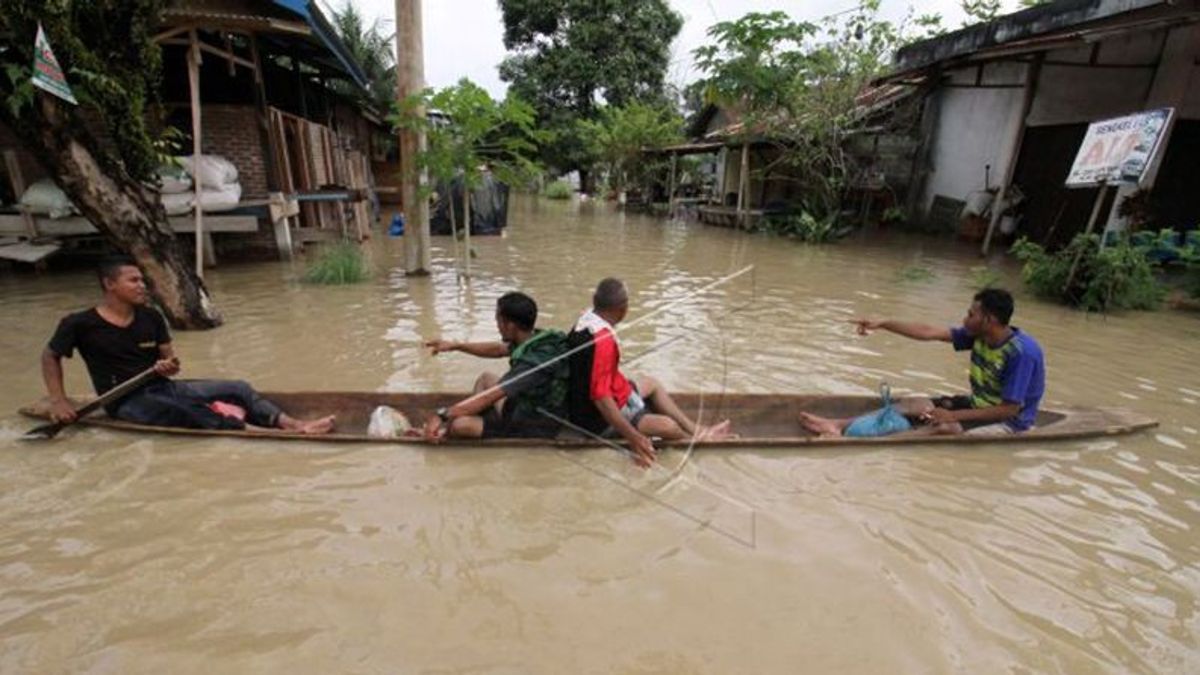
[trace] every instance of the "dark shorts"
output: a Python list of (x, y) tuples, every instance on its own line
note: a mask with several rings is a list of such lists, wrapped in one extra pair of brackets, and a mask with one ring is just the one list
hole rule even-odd
[[(934, 398), (933, 402), (936, 407), (954, 411), (972, 409), (974, 406), (971, 397), (966, 395), (950, 395)], [(987, 427), (1002, 426), (1008, 426), (1003, 423), (975, 422), (961, 422), (964, 432), (979, 435), (997, 435), (986, 431)]]
[(559, 434), (559, 424), (552, 420), (530, 420), (526, 421), (505, 419), (493, 406), (482, 416), (484, 421), (483, 438), (553, 438)]
[(964, 395), (947, 395), (938, 397), (932, 399), (933, 404), (937, 407), (953, 411), (970, 409), (974, 407), (970, 396)]

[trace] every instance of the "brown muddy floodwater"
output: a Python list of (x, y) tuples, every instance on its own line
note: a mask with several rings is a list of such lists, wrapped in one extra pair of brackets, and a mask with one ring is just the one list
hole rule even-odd
[[(614, 452), (425, 449), (137, 436), (98, 430), (78, 430), (46, 445), (24, 445), (13, 440), (29, 423), (12, 412), (42, 391), (36, 358), (60, 315), (94, 301), (94, 283), (86, 272), (0, 279), (0, 672), (625, 673), (1200, 673), (1200, 381), (1197, 364), (1200, 316), (1167, 311), (1092, 318), (1019, 295), (1015, 323), (1040, 339), (1048, 355), (1049, 403), (1126, 406), (1160, 419), (1161, 428), (1134, 437), (1030, 446), (906, 447), (902, 449), (666, 452), (662, 468), (643, 474)], [(432, 358), (419, 347), (423, 337), (491, 339), (495, 297), (512, 288), (533, 293), (542, 307), (542, 325), (568, 327), (601, 276), (621, 275), (631, 287), (633, 319), (751, 263), (755, 272), (663, 310), (623, 335), (629, 357), (683, 332), (691, 336), (653, 352), (635, 366), (680, 391), (869, 393), (885, 379), (897, 390), (952, 391), (965, 386), (967, 361), (947, 348), (882, 334), (859, 339), (844, 320), (861, 313), (957, 323), (969, 301), (977, 257), (953, 243), (878, 235), (818, 248), (764, 236), (616, 214), (608, 206), (517, 200), (506, 238), (478, 238), (473, 280), (457, 285), (446, 239), (437, 240), (432, 278), (404, 278), (401, 241), (378, 238), (371, 246), (374, 280), (355, 287), (302, 287), (298, 262), (230, 266), (209, 273), (226, 327), (175, 336), (187, 376), (245, 377), (267, 390), (463, 391), (488, 363), (458, 353)], [(71, 390), (88, 389), (81, 363), (69, 364)], [(1015, 285), (1015, 268), (999, 269)]]

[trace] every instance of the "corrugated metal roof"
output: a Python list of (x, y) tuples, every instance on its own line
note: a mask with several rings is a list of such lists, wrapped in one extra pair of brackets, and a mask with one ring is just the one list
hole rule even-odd
[(1000, 17), (991, 22), (975, 25), (906, 46), (897, 53), (894, 67), (890, 73), (876, 80), (876, 84), (894, 82), (948, 62), (985, 60), (1002, 56), (1031, 53), (1082, 42), (1098, 34), (1143, 29), (1149, 26), (1200, 13), (1200, 2), (1192, 0), (1059, 0)]
[[(250, 28), (265, 32), (277, 32), (284, 36), (293, 35), (296, 39), (311, 43), (329, 56), (321, 60), (322, 65), (341, 73), (361, 87), (366, 88), (368, 84), (366, 76), (323, 13), (311, 0), (175, 0), (164, 11), (164, 18), (177, 21), (188, 20), (218, 24), (243, 24)], [(292, 38), (282, 37), (285, 41)]]

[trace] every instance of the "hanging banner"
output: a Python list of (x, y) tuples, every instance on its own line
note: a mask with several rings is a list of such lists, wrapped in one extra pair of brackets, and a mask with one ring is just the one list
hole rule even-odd
[(1102, 184), (1151, 184), (1164, 150), (1174, 116), (1173, 108), (1162, 108), (1090, 124), (1066, 181), (1066, 187), (1087, 187)]
[(33, 85), (49, 93), (73, 104), (78, 104), (66, 80), (63, 72), (53, 53), (42, 27), (39, 22), (35, 43), (35, 49), (32, 81)]

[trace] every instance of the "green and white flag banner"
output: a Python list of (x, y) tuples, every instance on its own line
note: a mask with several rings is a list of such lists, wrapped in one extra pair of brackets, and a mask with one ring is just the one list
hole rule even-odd
[(73, 104), (79, 104), (66, 81), (65, 76), (53, 52), (42, 27), (39, 22), (35, 43), (35, 49), (32, 81), (33, 85), (47, 92)]

